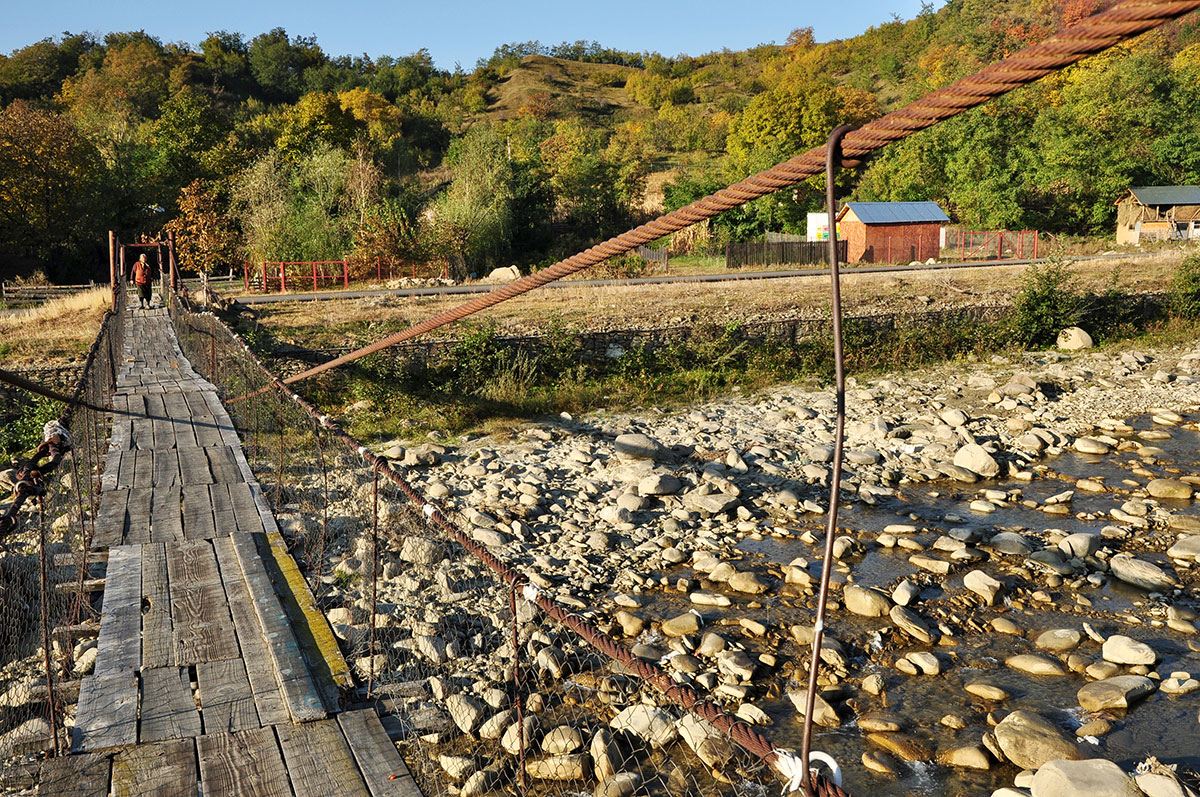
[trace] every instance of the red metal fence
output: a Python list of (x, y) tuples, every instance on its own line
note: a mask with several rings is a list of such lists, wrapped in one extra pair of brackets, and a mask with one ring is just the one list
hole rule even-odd
[(1014, 259), (1035, 258), (1039, 257), (1039, 230), (1010, 231), (1006, 230), (988, 231), (975, 231), (962, 229), (946, 228), (945, 238), (941, 251), (941, 259), (952, 259), (965, 261), (976, 260)]
[(377, 257), (374, 261), (348, 259), (325, 261), (264, 261), (257, 265), (249, 263), (243, 265), (244, 292), (326, 291), (350, 288), (352, 282), (361, 284), (384, 283), (395, 279), (448, 278), (448, 265), (406, 263)]

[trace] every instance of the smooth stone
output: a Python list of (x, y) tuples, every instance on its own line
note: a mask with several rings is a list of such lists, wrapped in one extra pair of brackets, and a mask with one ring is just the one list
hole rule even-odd
[(1034, 776), (1031, 786), (1031, 797), (1142, 797), (1142, 792), (1131, 778), (1115, 763), (1102, 759), (1083, 760), (1052, 760), (1042, 765)]
[(1007, 691), (997, 686), (984, 682), (973, 682), (965, 685), (965, 690), (971, 694), (986, 700), (995, 701), (1001, 701), (1006, 700), (1011, 696)]
[(1056, 347), (1068, 351), (1074, 351), (1092, 348), (1094, 344), (1092, 337), (1084, 330), (1077, 326), (1073, 326), (1061, 330), (1056, 339)]
[(761, 594), (765, 592), (769, 589), (769, 584), (755, 573), (747, 571), (737, 571), (727, 581), (728, 586), (735, 591), (750, 594)]
[(670, 474), (652, 474), (645, 477), (638, 482), (638, 492), (643, 496), (654, 496), (673, 495), (681, 489), (682, 485), (678, 478)]
[(633, 433), (631, 434), (622, 434), (616, 437), (613, 444), (618, 456), (626, 459), (639, 460), (655, 460), (663, 458), (669, 454), (669, 450), (658, 441), (644, 434)]
[(585, 780), (588, 776), (588, 756), (581, 754), (560, 755), (534, 759), (526, 761), (526, 772), (535, 779), (563, 781)]
[(696, 613), (690, 611), (662, 622), (661, 629), (664, 634), (671, 637), (682, 637), (698, 632), (702, 624), (701, 617)]
[(1175, 586), (1175, 578), (1152, 563), (1123, 554), (1119, 554), (1111, 557), (1108, 561), (1110, 572), (1118, 579), (1151, 592), (1167, 592)]
[(997, 596), (1004, 588), (1003, 583), (981, 570), (969, 571), (964, 577), (963, 582), (965, 587), (972, 592), (980, 596), (989, 606), (994, 604)]
[(593, 793), (593, 797), (633, 797), (641, 787), (643, 782), (641, 774), (637, 772), (621, 772), (612, 775), (599, 783)]
[(1028, 556), (1033, 550), (1032, 543), (1025, 537), (1014, 532), (1002, 532), (995, 535), (986, 544), (1006, 555)]
[(678, 738), (678, 732), (675, 725), (675, 718), (661, 708), (645, 705), (636, 705), (623, 709), (608, 724), (613, 730), (629, 732), (658, 748), (666, 747)]
[(933, 640), (933, 633), (922, 618), (915, 611), (902, 606), (893, 606), (889, 613), (889, 619), (906, 633), (915, 639), (926, 644), (931, 644)]
[(554, 728), (543, 737), (541, 745), (542, 751), (550, 755), (571, 754), (582, 748), (584, 739), (580, 731), (575, 727), (563, 725)]
[(1101, 653), (1104, 660), (1112, 663), (1126, 665), (1152, 665), (1157, 659), (1157, 655), (1149, 645), (1124, 635), (1112, 635), (1103, 643)]
[(1079, 760), (1081, 755), (1073, 739), (1057, 726), (1038, 714), (1024, 710), (1018, 710), (1009, 714), (994, 727), (993, 733), (1000, 749), (1008, 760), (1022, 768), (1037, 769), (1048, 761), (1059, 759)]
[(888, 597), (878, 590), (871, 588), (866, 588), (855, 585), (848, 585), (843, 590), (843, 602), (848, 610), (861, 616), (872, 617), (879, 617), (887, 615), (892, 605)]
[(1000, 466), (988, 451), (977, 444), (970, 443), (960, 448), (954, 455), (953, 464), (958, 467), (968, 470), (984, 478), (991, 478), (997, 476), (1000, 471)]
[(1086, 684), (1078, 690), (1077, 697), (1080, 706), (1087, 711), (1100, 711), (1114, 708), (1125, 709), (1153, 693), (1156, 688), (1153, 680), (1139, 675), (1122, 675)]
[(979, 770), (989, 770), (991, 766), (991, 758), (981, 745), (968, 745), (963, 747), (953, 748), (938, 754), (937, 761), (942, 764), (952, 767)]
[(892, 592), (892, 600), (897, 604), (901, 606), (908, 606), (919, 594), (920, 590), (911, 580), (903, 579)]
[(925, 744), (917, 740), (898, 733), (871, 733), (866, 736), (867, 741), (880, 747), (903, 760), (910, 761), (926, 761), (933, 758), (933, 751)]
[(1180, 539), (1168, 549), (1167, 555), (1173, 559), (1191, 559), (1200, 561), (1200, 535), (1190, 535)]
[(1038, 635), (1034, 644), (1041, 649), (1053, 653), (1060, 653), (1074, 650), (1082, 642), (1082, 633), (1075, 629), (1064, 628), (1048, 630)]
[[(835, 728), (841, 726), (841, 720), (832, 706), (818, 692), (815, 696), (813, 722), (824, 727)], [(801, 717), (805, 714), (807, 693), (803, 691), (793, 691), (786, 693)]]
[(1066, 675), (1067, 671), (1063, 664), (1056, 659), (1037, 654), (1017, 654), (1006, 659), (1005, 663), (1009, 668), (1032, 675), (1047, 676), (1059, 676)]
[(1103, 442), (1090, 437), (1081, 437), (1076, 439), (1074, 446), (1075, 450), (1081, 453), (1097, 455), (1107, 454), (1111, 450), (1109, 446)]

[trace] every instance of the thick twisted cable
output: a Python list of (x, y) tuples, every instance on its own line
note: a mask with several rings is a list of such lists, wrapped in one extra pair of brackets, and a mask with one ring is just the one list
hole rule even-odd
[[(1125, 0), (1051, 37), (864, 126), (844, 137), (841, 147), (845, 159), (859, 159), (905, 137), (1026, 84), (1199, 8), (1200, 0)], [(684, 228), (797, 183), (824, 171), (825, 148), (820, 146), (561, 261), (380, 340), (284, 379), (289, 385), (434, 330), (622, 254)]]

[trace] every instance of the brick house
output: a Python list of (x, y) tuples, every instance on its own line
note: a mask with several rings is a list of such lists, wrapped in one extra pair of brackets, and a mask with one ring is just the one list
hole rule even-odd
[(838, 237), (847, 241), (848, 249), (847, 262), (904, 263), (937, 258), (940, 252), (942, 226), (950, 219), (935, 202), (929, 201), (911, 202), (847, 202), (837, 215)]
[(1162, 240), (1200, 240), (1200, 186), (1194, 185), (1177, 186), (1144, 186), (1132, 187), (1115, 204), (1118, 210), (1117, 219), (1116, 242), (1120, 244)]

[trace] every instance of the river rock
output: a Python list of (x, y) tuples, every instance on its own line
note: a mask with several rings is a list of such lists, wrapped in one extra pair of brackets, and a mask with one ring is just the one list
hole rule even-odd
[(904, 606), (893, 606), (889, 612), (890, 620), (915, 639), (926, 644), (933, 644), (933, 633), (920, 616), (914, 611)]
[(1102, 545), (1101, 535), (1083, 532), (1078, 532), (1071, 534), (1059, 541), (1058, 547), (1064, 556), (1080, 559), (1095, 555)]
[(941, 412), (939, 416), (943, 422), (950, 426), (955, 428), (963, 426), (967, 423), (968, 419), (966, 413), (959, 409), (948, 409)]
[(1031, 788), (1031, 797), (1142, 797), (1142, 792), (1128, 775), (1115, 763), (1102, 759), (1084, 760), (1052, 760), (1042, 765), (1032, 779)]
[(971, 694), (986, 700), (995, 701), (1002, 701), (1008, 699), (1010, 695), (1007, 691), (995, 685), (984, 682), (973, 682), (965, 685), (965, 690)]
[(876, 589), (866, 588), (855, 585), (847, 585), (843, 591), (843, 602), (848, 610), (859, 615), (869, 617), (878, 617), (887, 615), (891, 607), (891, 602), (886, 595)]
[(980, 770), (987, 770), (991, 768), (991, 759), (985, 749), (979, 744), (953, 748), (938, 754), (937, 761), (945, 765), (960, 768)]
[(728, 586), (735, 591), (750, 594), (760, 594), (766, 592), (769, 588), (769, 584), (756, 574), (749, 571), (737, 571), (727, 581)]
[(641, 774), (637, 772), (620, 772), (602, 780), (597, 786), (592, 797), (632, 797), (637, 794), (642, 785), (643, 780)]
[(1001, 532), (991, 537), (987, 544), (1001, 553), (1007, 555), (1027, 556), (1033, 551), (1032, 543), (1022, 535), (1014, 532)]
[(1152, 480), (1147, 484), (1146, 488), (1151, 497), (1159, 499), (1187, 500), (1192, 498), (1194, 490), (1191, 484), (1175, 479), (1164, 478)]
[(1124, 635), (1112, 635), (1102, 645), (1102, 656), (1105, 661), (1126, 665), (1153, 665), (1158, 658), (1153, 649), (1148, 645)]
[(596, 778), (602, 781), (608, 780), (616, 775), (623, 764), (623, 757), (611, 731), (607, 728), (599, 728), (593, 736), (589, 746), (591, 757)]
[(588, 778), (588, 756), (581, 754), (552, 756), (526, 761), (526, 772), (532, 777), (537, 779), (561, 781), (583, 780)]
[(1092, 348), (1094, 344), (1090, 335), (1084, 330), (1077, 326), (1074, 326), (1063, 329), (1058, 335), (1056, 341), (1056, 346), (1061, 349), (1069, 351), (1073, 351)]
[(671, 474), (661, 473), (655, 473), (645, 477), (638, 482), (638, 492), (643, 496), (654, 496), (673, 495), (681, 489), (682, 485), (679, 479)]
[(906, 735), (897, 733), (871, 733), (866, 736), (867, 741), (880, 747), (905, 761), (925, 761), (933, 758), (933, 752), (926, 744)]
[(413, 564), (424, 565), (430, 565), (436, 563), (442, 558), (439, 546), (430, 540), (415, 536), (406, 536), (401, 546), (399, 554), (399, 559)]
[(1191, 535), (1182, 537), (1167, 551), (1167, 555), (1174, 559), (1191, 559), (1200, 561), (1200, 535)]
[(503, 776), (497, 764), (477, 771), (468, 777), (460, 792), (460, 797), (480, 797), (497, 789), (503, 781)]
[(1089, 437), (1081, 437), (1076, 439), (1074, 446), (1075, 450), (1081, 453), (1097, 455), (1107, 454), (1111, 449), (1107, 444), (1099, 440)]
[(623, 710), (610, 721), (609, 725), (613, 730), (628, 732), (657, 748), (665, 747), (678, 739), (678, 732), (675, 725), (675, 718), (661, 708), (645, 705), (634, 705)]
[(1038, 768), (1048, 761), (1059, 759), (1079, 760), (1081, 755), (1074, 741), (1068, 734), (1040, 715), (1026, 710), (1017, 710), (1008, 715), (996, 725), (993, 732), (998, 746), (1008, 760), (1020, 767), (1030, 769)]
[(618, 456), (623, 459), (630, 460), (661, 460), (669, 455), (669, 450), (658, 441), (645, 434), (637, 433), (627, 433), (616, 436), (613, 444)]
[(533, 716), (525, 716), (521, 722), (513, 722), (505, 731), (501, 737), (501, 747), (512, 755), (520, 755), (521, 745), (523, 741), (527, 752), (537, 750), (537, 743), (538, 719)]
[(997, 476), (1000, 471), (999, 465), (989, 452), (977, 444), (967, 444), (959, 449), (955, 454), (952, 464), (966, 469), (984, 478), (991, 478)]
[(1175, 578), (1152, 563), (1124, 554), (1112, 556), (1109, 562), (1109, 568), (1113, 575), (1123, 581), (1151, 592), (1167, 592), (1175, 586)]
[(1121, 709), (1128, 708), (1155, 691), (1156, 687), (1151, 679), (1138, 675), (1123, 675), (1089, 683), (1079, 689), (1077, 696), (1080, 706), (1087, 711), (1100, 711), (1108, 709)]
[(1076, 629), (1062, 628), (1060, 629), (1052, 629), (1042, 632), (1035, 640), (1035, 645), (1042, 650), (1053, 653), (1061, 653), (1070, 651), (1078, 647), (1082, 640), (1082, 633)]
[[(813, 722), (824, 727), (834, 728), (841, 726), (841, 720), (833, 707), (822, 696), (818, 690), (815, 696)], [(792, 691), (787, 694), (800, 716), (804, 715), (806, 707), (807, 691)]]
[(1067, 674), (1067, 670), (1060, 661), (1043, 655), (1035, 654), (1018, 654), (1008, 658), (1004, 661), (1008, 667), (1015, 670), (1033, 675), (1048, 676), (1061, 676)]
[(964, 577), (963, 582), (965, 587), (982, 598), (989, 606), (994, 604), (997, 596), (1003, 589), (1003, 583), (981, 570), (969, 571)]
[(541, 745), (542, 751), (551, 755), (560, 755), (574, 753), (583, 747), (583, 736), (577, 728), (565, 724), (552, 729), (543, 737)]
[(700, 629), (702, 622), (698, 613), (689, 611), (663, 622), (661, 626), (662, 631), (665, 635), (673, 637), (681, 637), (696, 633)]

